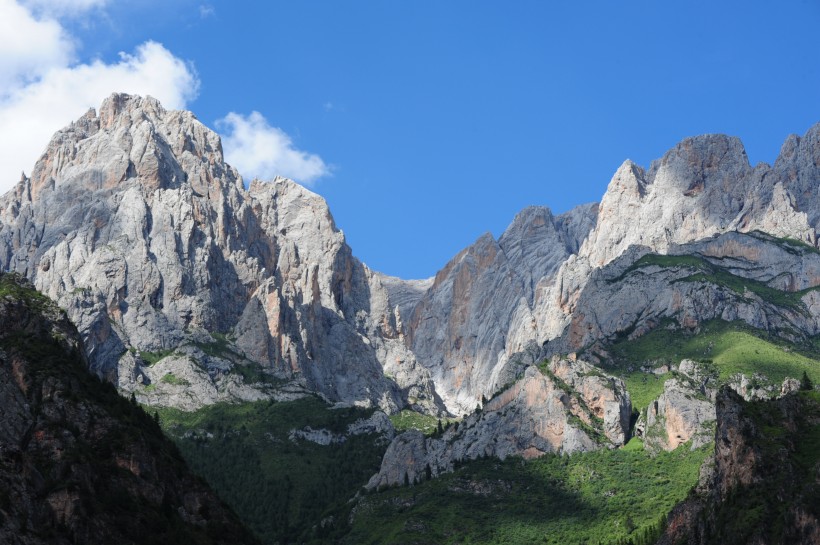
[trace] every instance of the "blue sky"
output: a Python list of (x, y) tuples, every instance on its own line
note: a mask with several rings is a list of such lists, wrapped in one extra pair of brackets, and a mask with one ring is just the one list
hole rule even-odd
[[(324, 196), (355, 254), (376, 270), (408, 278), (429, 276), (487, 230), (498, 236), (523, 206), (544, 204), (557, 213), (600, 198), (617, 167), (628, 158), (645, 166), (686, 136), (717, 131), (742, 137), (751, 161), (773, 161), (788, 133), (801, 134), (820, 119), (820, 1), (742, 2), (598, 2), (360, 1), (241, 2), (170, 0), (121, 4), (104, 0), (30, 0), (24, 6), (38, 22), (55, 21), (72, 45), (70, 58), (54, 60), (59, 44), (43, 58), (77, 74), (77, 66), (115, 67), (125, 63), (119, 52), (132, 56), (129, 70), (144, 81), (159, 73), (156, 95), (168, 94), (170, 106), (190, 108), (203, 122), (232, 138), (236, 160), (267, 175), (281, 168)], [(20, 90), (51, 77), (44, 71), (21, 77)], [(275, 159), (260, 157), (267, 148), (282, 148)], [(0, 0), (0, 10), (21, 4), (16, 0)], [(102, 91), (114, 75), (95, 84)], [(0, 71), (3, 75), (3, 46), (0, 42)], [(155, 49), (138, 49), (150, 42)]]

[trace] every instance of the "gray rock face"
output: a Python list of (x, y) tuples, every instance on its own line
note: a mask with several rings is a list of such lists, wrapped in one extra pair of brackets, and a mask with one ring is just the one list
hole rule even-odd
[(666, 321), (691, 330), (703, 322), (717, 318), (728, 321), (741, 320), (756, 328), (788, 335), (815, 335), (819, 330), (816, 286), (820, 285), (820, 255), (810, 247), (778, 239), (759, 233), (744, 234), (732, 232), (702, 241), (669, 247), (667, 256), (647, 255), (645, 248), (633, 248), (604, 267), (591, 272), (584, 289), (576, 295), (570, 321), (560, 337), (551, 341), (547, 347), (548, 353), (565, 353), (577, 351), (623, 336), (636, 339)]
[(380, 436), (380, 440), (386, 444), (395, 437), (395, 429), (386, 413), (377, 410), (370, 417), (357, 420), (348, 426), (347, 433), (335, 433), (325, 428), (315, 429), (309, 426), (301, 429), (291, 429), (288, 437), (291, 442), (307, 441), (326, 446), (334, 444), (344, 443), (351, 435), (374, 434)]
[(458, 426), (449, 427), (440, 438), (428, 438), (418, 431), (405, 432), (394, 439), (384, 456), (380, 472), (370, 479), (368, 487), (375, 488), (405, 483), (405, 474), (409, 482), (452, 470), (455, 462), (493, 455), (502, 459), (514, 455), (532, 459), (549, 452), (566, 454), (622, 445), (628, 437), (631, 403), (622, 381), (605, 375), (586, 362), (554, 359), (541, 370), (534, 366), (529, 367), (518, 381), (486, 403), (482, 409), (465, 417)]
[[(629, 401), (621, 384), (580, 361), (553, 359), (544, 374), (528, 366), (547, 354), (566, 354), (593, 348), (620, 335), (636, 338), (669, 319), (688, 329), (712, 318), (744, 321), (756, 327), (796, 335), (820, 334), (820, 257), (815, 249), (820, 200), (813, 188), (820, 177), (820, 125), (786, 142), (775, 165), (750, 166), (738, 139), (712, 135), (684, 140), (646, 171), (628, 161), (617, 171), (600, 204), (585, 205), (558, 216), (539, 206), (523, 210), (498, 240), (486, 234), (451, 260), (432, 280), (407, 281), (374, 273), (354, 257), (322, 198), (288, 180), (253, 181), (247, 191), (237, 172), (224, 162), (219, 138), (187, 112), (167, 112), (153, 99), (115, 95), (55, 136), (31, 174), (0, 200), (0, 265), (25, 275), (66, 310), (81, 332), (93, 369), (144, 402), (192, 409), (218, 401), (292, 398), (313, 390), (331, 401), (379, 407), (389, 412), (407, 405), (432, 414), (468, 414), (484, 396), (492, 398), (480, 413), (469, 416), (447, 440), (401, 436), (374, 486), (404, 480), (398, 459), (417, 460), (420, 469), (446, 470), (453, 461), (488, 454), (499, 456), (565, 452), (622, 444), (628, 439)], [(679, 410), (679, 393), (672, 386), (659, 415)], [(695, 258), (669, 263), (640, 259), (649, 252)], [(786, 305), (769, 297), (785, 291)]]
[[(601, 268), (630, 254), (636, 260), (642, 252), (681, 254), (693, 248), (679, 248), (692, 242), (740, 232), (759, 238), (751, 243), (724, 238), (702, 252), (714, 261), (726, 260), (731, 273), (758, 280), (778, 289), (794, 291), (819, 285), (814, 262), (803, 263), (805, 254), (781, 260), (789, 250), (775, 252), (758, 232), (794, 239), (816, 247), (820, 199), (811, 188), (820, 175), (815, 159), (820, 153), (820, 124), (801, 137), (789, 137), (774, 165), (751, 166), (739, 139), (720, 135), (705, 135), (684, 140), (646, 170), (627, 160), (616, 172), (599, 206), (589, 205), (555, 218), (544, 209), (525, 209), (497, 242), (487, 234), (462, 252), (437, 274), (432, 286), (416, 303), (402, 297), (401, 317), (409, 344), (421, 365), (428, 369), (438, 392), (452, 413), (468, 411), (477, 400), (502, 386), (508, 364), (531, 344), (566, 338), (568, 328), (578, 334), (574, 348), (608, 333), (595, 327), (582, 335), (578, 330), (589, 325), (589, 310), (600, 316), (609, 310), (618, 325), (604, 326), (603, 330), (624, 330), (626, 318), (615, 316), (620, 305), (599, 301), (580, 309), (600, 286), (588, 286)], [(745, 319), (767, 327), (771, 313), (755, 318), (761, 309), (755, 303), (722, 309), (716, 317)], [(724, 296), (711, 292), (693, 305), (705, 307)], [(681, 302), (699, 289), (695, 287), (688, 292), (666, 293)], [(628, 285), (620, 294), (624, 300), (632, 297), (639, 285)], [(774, 317), (775, 328), (793, 320)], [(816, 296), (810, 295), (806, 304), (814, 309)], [(647, 331), (648, 323), (634, 335)]]
[(428, 369), (438, 392), (451, 412), (457, 414), (471, 410), (482, 396), (491, 394), (501, 386), (499, 378), (511, 355), (524, 350), (528, 341), (534, 339), (533, 322), (530, 312), (537, 283), (552, 277), (569, 255), (575, 251), (593, 224), (597, 209), (596, 205), (587, 205), (560, 216), (553, 216), (547, 208), (531, 207), (521, 212), (497, 242), (489, 233), (484, 235), (450, 261), (436, 276), (432, 284), (412, 308), (408, 305), (401, 309), (408, 342), (421, 365)]
[(577, 315), (575, 305), (594, 271), (621, 256), (632, 246), (639, 246), (656, 253), (666, 254), (672, 247), (724, 233), (762, 231), (778, 237), (788, 237), (816, 246), (818, 222), (818, 198), (812, 188), (819, 176), (816, 158), (820, 152), (820, 123), (801, 138), (792, 135), (785, 143), (774, 166), (760, 164), (752, 169), (739, 139), (720, 135), (706, 135), (684, 140), (659, 160), (654, 162), (647, 171), (628, 161), (616, 172), (601, 202), (596, 225), (575, 256), (571, 257), (564, 263), (555, 280), (537, 291), (533, 312), (540, 342), (557, 338)]
[[(279, 178), (270, 183), (253, 182), (247, 192), (237, 172), (224, 162), (219, 137), (186, 112), (167, 111), (152, 99), (115, 94), (104, 102), (98, 115), (93, 110), (54, 137), (30, 176), (0, 200), (0, 265), (23, 274), (66, 309), (81, 332), (94, 370), (145, 401), (193, 408), (222, 399), (252, 399), (272, 392), (241, 379), (237, 365), (254, 366), (265, 375), (297, 383), (331, 399), (394, 410), (405, 402), (399, 385), (384, 376), (385, 361), (413, 368), (414, 359), (402, 340), (387, 292), (376, 276), (353, 257), (322, 199), (291, 181)], [(193, 355), (168, 357), (154, 368), (128, 352), (163, 353), (185, 346), (204, 346), (230, 352), (223, 365)], [(436, 408), (424, 370), (416, 370), (413, 382), (418, 403)], [(179, 379), (162, 383), (168, 372)], [(187, 388), (174, 395), (180, 383)]]
[(663, 394), (649, 405), (645, 416), (636, 426), (642, 437), (646, 449), (652, 451), (665, 450), (670, 451), (691, 440), (691, 448), (695, 449), (714, 440), (715, 407), (714, 403), (686, 379), (673, 378), (665, 381)]

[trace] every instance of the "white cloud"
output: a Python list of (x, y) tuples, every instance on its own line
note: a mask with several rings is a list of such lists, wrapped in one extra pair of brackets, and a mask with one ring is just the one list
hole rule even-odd
[(65, 65), (72, 61), (74, 54), (74, 43), (59, 24), (54, 20), (34, 18), (29, 10), (12, 0), (0, 0), (0, 97), (8, 93), (10, 89), (33, 79), (49, 69)]
[[(198, 95), (199, 80), (192, 66), (175, 56), (161, 44), (151, 41), (144, 42), (132, 54), (120, 53), (119, 61), (108, 63), (98, 60), (80, 63), (76, 60), (77, 42), (59, 21), (61, 17), (75, 17), (90, 10), (105, 7), (107, 0), (0, 0), (0, 194), (17, 184), (21, 171), (29, 173), (55, 132), (99, 104), (113, 92), (154, 96), (168, 109), (182, 109)], [(329, 169), (319, 156), (295, 149), (290, 137), (280, 129), (270, 126), (261, 114), (254, 112), (247, 116), (231, 113), (217, 123), (227, 133), (222, 140), (226, 158), (247, 178), (258, 177), (268, 180), (278, 174), (309, 184), (329, 173)], [(213, 15), (210, 5), (203, 4), (203, 16)]]
[(104, 7), (108, 2), (108, 0), (23, 0), (23, 4), (37, 13), (54, 17), (78, 16), (92, 9)]
[(259, 112), (255, 111), (246, 116), (232, 112), (217, 122), (217, 126), (223, 133), (223, 148), (227, 162), (236, 167), (245, 179), (258, 178), (267, 180), (279, 175), (287, 177), (307, 185), (330, 173), (329, 168), (318, 155), (308, 153), (294, 148), (291, 138), (281, 129), (271, 126)]
[[(168, 108), (182, 108), (197, 95), (199, 82), (193, 67), (176, 57), (159, 43), (149, 41), (137, 47), (133, 54), (121, 53), (118, 61), (111, 64), (99, 61), (77, 64), (72, 62), (74, 53), (71, 38), (56, 21), (35, 16), (32, 12), (9, 0), (0, 0), (0, 128), (0, 192), (5, 192), (18, 181), (21, 171), (29, 172), (54, 132), (80, 116), (90, 107), (98, 107), (104, 98), (116, 91), (156, 97)], [(61, 0), (54, 4), (98, 5), (103, 2)], [(29, 56), (27, 62), (18, 61), (18, 50)], [(26, 52), (28, 46), (37, 47), (31, 54)]]

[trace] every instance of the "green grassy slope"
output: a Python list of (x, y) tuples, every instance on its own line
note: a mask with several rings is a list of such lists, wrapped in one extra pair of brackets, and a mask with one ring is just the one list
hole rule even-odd
[(663, 391), (664, 378), (633, 370), (642, 365), (676, 364), (685, 358), (710, 363), (718, 375), (718, 380), (724, 382), (736, 373), (743, 373), (748, 376), (758, 373), (766, 375), (772, 383), (781, 383), (785, 377), (800, 378), (805, 371), (814, 382), (820, 379), (820, 356), (813, 343), (796, 344), (769, 335), (763, 331), (755, 329), (741, 322), (728, 322), (713, 320), (702, 325), (697, 334), (680, 330), (658, 329), (635, 340), (623, 340), (615, 343), (610, 350), (619, 373), (625, 380), (636, 408), (643, 408)]
[(568, 456), (548, 455), (533, 461), (510, 458), (503, 462), (494, 459), (478, 460), (464, 465), (455, 472), (414, 486), (398, 488), (366, 495), (355, 508), (353, 529), (343, 543), (360, 544), (436, 543), (508, 544), (545, 543), (563, 544), (616, 542), (620, 538), (641, 536), (646, 529), (655, 525), (674, 504), (684, 498), (697, 480), (699, 468), (711, 447), (692, 451), (685, 447), (653, 458), (643, 452), (631, 449), (607, 450)]

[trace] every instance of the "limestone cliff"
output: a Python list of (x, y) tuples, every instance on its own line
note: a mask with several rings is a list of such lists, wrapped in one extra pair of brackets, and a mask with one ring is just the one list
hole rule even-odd
[[(546, 342), (558, 340), (566, 353), (586, 346), (614, 332), (627, 330), (637, 318), (631, 311), (618, 318), (622, 302), (637, 308), (634, 296), (650, 305), (654, 297), (640, 293), (638, 276), (607, 290), (600, 286), (601, 269), (620, 261), (621, 272), (645, 253), (681, 255), (698, 251), (713, 264), (730, 263), (729, 273), (759, 281), (775, 289), (796, 292), (820, 285), (815, 262), (807, 248), (816, 248), (820, 203), (811, 185), (820, 175), (816, 159), (820, 151), (820, 123), (801, 137), (789, 137), (774, 165), (751, 166), (739, 139), (716, 134), (687, 138), (645, 169), (627, 160), (614, 175), (599, 205), (588, 205), (556, 217), (543, 208), (525, 209), (498, 240), (486, 234), (447, 263), (421, 297), (402, 298), (401, 315), (406, 337), (420, 364), (429, 370), (439, 394), (452, 412), (468, 411), (475, 401), (499, 388), (518, 355)], [(746, 318), (755, 325), (783, 329), (795, 316), (778, 317), (764, 311), (758, 318), (760, 302), (733, 304), (712, 312), (726, 319)], [(680, 284), (656, 301), (658, 315), (663, 304), (670, 304), (688, 320), (685, 306), (701, 287), (692, 285), (687, 292)], [(725, 295), (708, 290), (696, 296), (692, 305), (706, 307)], [(798, 317), (798, 331), (811, 335), (816, 328), (813, 311), (808, 321)], [(637, 336), (655, 326), (651, 319), (642, 319), (633, 333)], [(619, 290), (617, 302), (606, 302), (603, 294)], [(714, 243), (702, 249), (691, 244), (714, 239)], [(816, 305), (813, 295), (803, 302), (812, 310)], [(759, 263), (765, 272), (754, 272)], [(659, 282), (678, 282), (670, 277)]]
[(820, 283), (820, 254), (811, 246), (770, 236), (760, 232), (744, 233), (731, 232), (695, 242), (670, 246), (665, 256), (649, 252), (645, 247), (633, 247), (604, 267), (591, 271), (583, 289), (576, 294), (570, 321), (560, 336), (550, 341), (547, 350), (552, 353), (586, 350), (593, 352), (602, 345), (623, 337), (634, 339), (667, 322), (693, 331), (700, 323), (716, 318), (728, 321), (741, 320), (756, 328), (792, 338), (806, 338), (820, 332), (820, 308), (817, 303)]
[(563, 264), (555, 281), (543, 286), (536, 294), (533, 312), (537, 324), (539, 341), (545, 341), (559, 336), (577, 314), (575, 305), (594, 271), (621, 256), (631, 247), (638, 246), (655, 253), (665, 254), (674, 246), (712, 237), (722, 233), (762, 231), (777, 237), (787, 237), (816, 246), (820, 203), (812, 185), (820, 176), (816, 159), (820, 149), (820, 123), (802, 137), (792, 136), (786, 141), (774, 166), (761, 163), (754, 167), (750, 166), (741, 142), (736, 138), (720, 135), (706, 135), (685, 139), (645, 170), (628, 160), (620, 167), (610, 183), (600, 205), (597, 223), (577, 253)]
[[(241, 400), (288, 394), (272, 386), (286, 380), (289, 393), (304, 389), (320, 392), (331, 400), (379, 406), (392, 411), (403, 404), (411, 386), (415, 401), (435, 411), (432, 388), (423, 369), (417, 369), (401, 386), (384, 376), (384, 367), (414, 368), (414, 358), (402, 340), (395, 311), (379, 278), (353, 257), (322, 198), (282, 177), (267, 183), (254, 181), (246, 191), (237, 172), (224, 162), (219, 137), (188, 112), (165, 111), (155, 99), (113, 94), (103, 105), (56, 134), (31, 174), (0, 200), (0, 265), (29, 277), (39, 289), (57, 301), (79, 327), (93, 370), (145, 401), (193, 408), (218, 400)], [(162, 358), (161, 372), (150, 368)]]
[(593, 225), (597, 209), (597, 205), (586, 205), (557, 217), (544, 207), (530, 207), (521, 212), (497, 241), (488, 233), (456, 256), (436, 275), (432, 284), (410, 310), (408, 304), (403, 316), (408, 342), (420, 364), (428, 369), (439, 393), (450, 411), (456, 414), (471, 410), (482, 396), (489, 396), (503, 385), (503, 371), (511, 356), (526, 349), (528, 343), (536, 338), (531, 310), (537, 283), (547, 281), (555, 274), (559, 267), (578, 247)]

